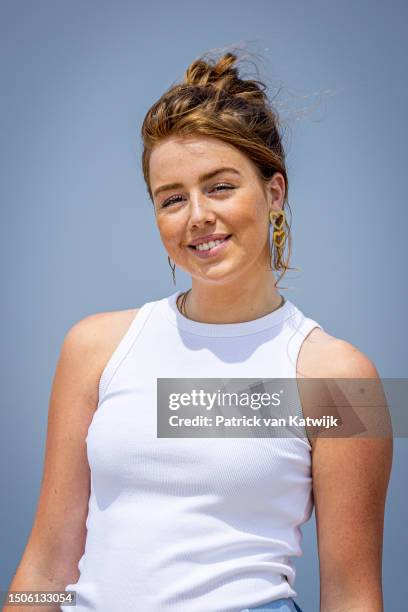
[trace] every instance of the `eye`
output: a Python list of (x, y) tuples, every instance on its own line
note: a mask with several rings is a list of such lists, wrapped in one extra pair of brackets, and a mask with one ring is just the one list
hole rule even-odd
[(224, 183), (219, 183), (221, 184), (218, 184), (213, 188), (216, 189), (220, 187), (224, 187), (228, 189), (234, 189), (234, 187), (228, 184)]
[[(182, 199), (182, 195), (175, 195), (164, 201), (163, 205), (162, 203), (162, 208), (169, 206), (170, 204), (178, 202), (181, 197)], [(235, 188), (231, 185), (224, 183), (219, 183), (212, 188), (215, 190), (217, 190), (222, 187), (225, 189), (231, 190)]]
[(176, 201), (178, 200), (176, 199), (183, 197), (180, 195), (175, 195), (168, 199), (164, 201), (164, 202), (161, 207), (163, 208), (168, 206), (170, 204)]

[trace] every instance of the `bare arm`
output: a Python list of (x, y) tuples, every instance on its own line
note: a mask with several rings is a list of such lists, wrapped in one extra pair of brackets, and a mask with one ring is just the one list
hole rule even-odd
[[(30, 536), (19, 565), (9, 588), (10, 591), (23, 590), (64, 590), (67, 584), (77, 581), (79, 574), (77, 565), (83, 553), (86, 535), (86, 522), (90, 489), (90, 474), (85, 441), (87, 431), (98, 401), (98, 386), (100, 375), (111, 351), (103, 348), (102, 343), (110, 313), (102, 313), (87, 317), (74, 325), (64, 339), (54, 378), (50, 397), (44, 467), (39, 500)], [(4, 606), (3, 611), (28, 610), (25, 606)], [(29, 610), (41, 610), (45, 608), (31, 606)], [(57, 605), (53, 610), (61, 609)]]
[[(317, 438), (313, 446), (312, 457), (313, 489), (317, 527), (320, 570), (320, 612), (383, 612), (382, 581), (382, 561), (384, 510), (392, 462), (393, 444), (392, 437), (348, 438), (322, 438)], [(318, 376), (324, 378), (357, 378), (378, 379), (378, 372), (370, 360), (349, 343), (339, 340), (327, 347), (323, 369)]]

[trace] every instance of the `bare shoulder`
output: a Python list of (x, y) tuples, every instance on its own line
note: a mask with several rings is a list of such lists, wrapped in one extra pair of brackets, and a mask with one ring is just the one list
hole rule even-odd
[(93, 354), (97, 361), (103, 361), (107, 353), (111, 353), (126, 333), (140, 308), (135, 308), (124, 310), (103, 312), (89, 315), (80, 320), (73, 325), (68, 332), (65, 341), (79, 349), (86, 350)]
[(377, 377), (378, 374), (374, 364), (366, 354), (349, 342), (329, 334), (320, 328), (314, 328), (306, 338), (302, 345), (299, 355), (297, 367), (297, 377), (320, 378), (342, 378), (363, 377), (368, 378)]
[(98, 344), (102, 340), (106, 339), (106, 335), (115, 337), (118, 333), (120, 337), (122, 331), (126, 331), (128, 327), (139, 310), (138, 308), (123, 310), (103, 312), (89, 315), (76, 322), (69, 330), (67, 335), (73, 338), (78, 342), (82, 342), (94, 344)]
[[(342, 379), (360, 378), (369, 379), (380, 378), (375, 365), (367, 355), (352, 343), (329, 334), (320, 328), (316, 328), (311, 331), (302, 344), (297, 363), (297, 378)], [(310, 388), (300, 388), (300, 399), (304, 416), (318, 417), (316, 405), (324, 404), (325, 385), (318, 386), (319, 400), (314, 403), (310, 395)], [(314, 451), (316, 439), (310, 436), (311, 428), (305, 427)], [(333, 399), (329, 392), (326, 405), (331, 405)]]
[(97, 402), (98, 383), (99, 377), (111, 355), (130, 324), (138, 309), (105, 312), (88, 315), (79, 320), (70, 327), (64, 337), (60, 353), (60, 361), (69, 364), (78, 364), (81, 368), (82, 383), (87, 389), (87, 394), (94, 407)]
[(60, 361), (56, 369), (63, 367), (67, 374), (64, 378), (76, 377), (72, 383), (81, 387), (81, 395), (87, 400), (88, 410), (88, 420), (96, 408), (98, 403), (99, 381), (102, 373), (111, 356), (131, 325), (132, 321), (140, 309), (136, 308), (126, 310), (102, 312), (86, 316), (73, 324), (66, 334), (61, 350)]

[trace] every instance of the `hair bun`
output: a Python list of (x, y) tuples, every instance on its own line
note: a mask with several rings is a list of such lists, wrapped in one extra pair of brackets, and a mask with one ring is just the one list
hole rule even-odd
[(225, 95), (242, 99), (257, 106), (268, 104), (265, 92), (266, 88), (265, 84), (259, 80), (250, 78), (246, 79), (241, 78), (238, 67), (234, 66), (238, 60), (238, 54), (231, 52), (226, 52), (217, 60), (202, 56), (191, 63), (185, 73), (183, 85), (189, 87), (207, 87), (211, 86), (217, 93), (216, 95)]
[(218, 86), (223, 88), (227, 87), (228, 82), (239, 79), (237, 68), (232, 67), (238, 58), (234, 53), (228, 52), (221, 57), (215, 62), (211, 60), (207, 60), (201, 58), (191, 63), (185, 73), (184, 83), (193, 86), (204, 86), (217, 84)]

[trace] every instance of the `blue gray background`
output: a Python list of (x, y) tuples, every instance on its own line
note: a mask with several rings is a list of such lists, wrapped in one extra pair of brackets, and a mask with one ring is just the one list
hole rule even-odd
[[(136, 307), (176, 291), (140, 170), (140, 126), (149, 107), (172, 83), (181, 79), (188, 64), (203, 52), (238, 44), (262, 56), (259, 69), (274, 94), (281, 87), (278, 99), (282, 116), (290, 127), (286, 137), (294, 243), (292, 265), (302, 269), (283, 278), (284, 294), (331, 333), (354, 344), (372, 359), (383, 377), (407, 377), (407, 287), (406, 276), (407, 244), (406, 151), (407, 135), (407, 4), (401, 0), (387, 3), (364, 0), (360, 2), (225, 0), (221, 3), (98, 1), (0, 1), (1, 138), (2, 360), (1, 530), (0, 588), (7, 588), (25, 547), (38, 499), (44, 453), (49, 392), (62, 341), (70, 326), (90, 313)], [(406, 473), (407, 439), (397, 439), (385, 520), (383, 581), (386, 610), (402, 610), (408, 597), (407, 586)], [(319, 584), (314, 516), (304, 528), (303, 555), (296, 563), (299, 602), (306, 612), (318, 610)], [(189, 287), (188, 277), (177, 268), (177, 290)]]

